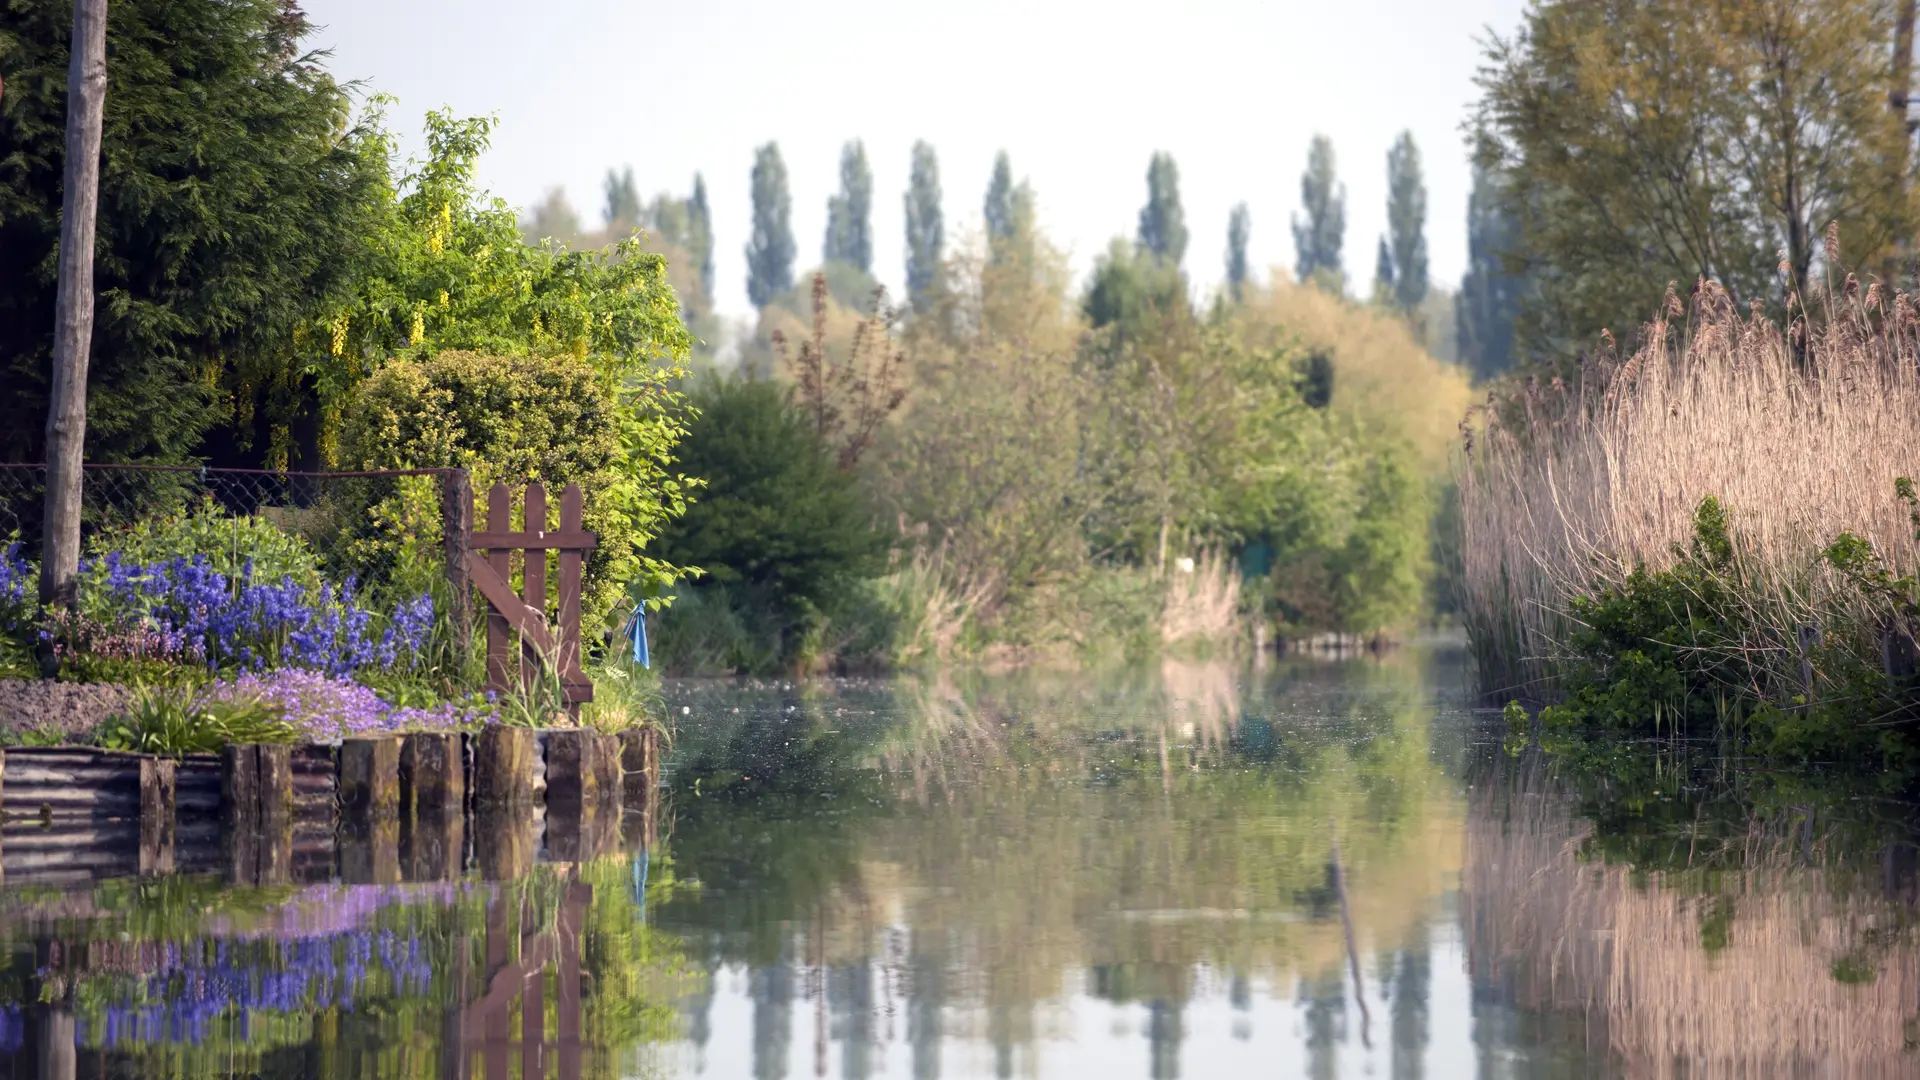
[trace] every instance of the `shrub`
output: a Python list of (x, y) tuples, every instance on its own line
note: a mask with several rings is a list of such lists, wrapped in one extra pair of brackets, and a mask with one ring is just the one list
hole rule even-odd
[(122, 563), (156, 565), (179, 559), (202, 561), (213, 571), (233, 581), (249, 569), (253, 578), (275, 582), (287, 577), (304, 586), (317, 585), (321, 577), (318, 556), (303, 538), (287, 531), (260, 515), (230, 515), (210, 499), (188, 510), (144, 515), (125, 527), (96, 533), (88, 539), (88, 554), (98, 561), (115, 554)]
[[(643, 595), (652, 595), (674, 575), (664, 562), (641, 554), (668, 510), (677, 512), (685, 494), (678, 480), (635, 471), (635, 448), (628, 443), (629, 413), (640, 406), (623, 402), (589, 363), (569, 356), (498, 356), (448, 350), (426, 360), (395, 360), (362, 383), (343, 422), (340, 445), (342, 463), (355, 468), (464, 467), (474, 479), (477, 523), (484, 523), (484, 497), (490, 484), (538, 481), (554, 496), (568, 483), (579, 483), (585, 495), (585, 524), (599, 539), (588, 559), (583, 598), (583, 626), (604, 625), (630, 584), (637, 580)], [(376, 507), (374, 513), (403, 516), (407, 509), (397, 502)], [(558, 514), (556, 497), (549, 499), (550, 512)]]
[[(889, 539), (874, 526), (874, 513), (855, 475), (842, 469), (780, 387), (767, 381), (713, 379), (702, 382), (690, 397), (701, 413), (682, 446), (680, 464), (706, 481), (706, 492), (661, 536), (661, 555), (670, 561), (699, 566), (715, 584), (729, 588), (732, 601), (749, 601), (778, 625), (800, 629), (844, 605), (861, 580), (882, 572)], [(789, 635), (775, 651), (790, 655), (799, 642)]]
[(98, 733), (98, 742), (106, 748), (169, 755), (216, 752), (230, 743), (285, 743), (294, 741), (299, 733), (283, 719), (275, 708), (258, 697), (244, 695), (206, 700), (191, 686), (137, 686), (128, 709), (107, 719)]

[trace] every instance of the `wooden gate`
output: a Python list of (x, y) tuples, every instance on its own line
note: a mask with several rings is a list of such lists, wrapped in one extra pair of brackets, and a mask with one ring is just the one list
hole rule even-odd
[[(511, 491), (500, 483), (488, 490), (486, 530), (469, 534), (464, 561), (468, 579), (487, 602), (487, 682), (489, 689), (504, 694), (514, 688), (516, 667), (520, 686), (532, 685), (548, 668), (557, 673), (568, 706), (592, 700), (593, 686), (581, 667), (580, 631), (583, 558), (596, 544), (596, 536), (583, 528), (583, 497), (578, 484), (568, 484), (561, 494), (559, 531), (547, 531), (547, 495), (541, 484), (529, 484), (524, 493), (524, 525), (518, 533), (512, 530)], [(557, 617), (551, 625), (546, 617), (548, 553), (558, 554)], [(511, 586), (514, 557), (518, 553), (522, 577), (522, 593), (516, 597)], [(517, 657), (510, 643), (515, 631), (521, 644)]]

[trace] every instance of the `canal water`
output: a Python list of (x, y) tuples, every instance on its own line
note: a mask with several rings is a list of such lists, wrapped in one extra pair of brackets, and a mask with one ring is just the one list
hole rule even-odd
[(1445, 649), (1408, 649), (1378, 660), (1154, 663), (1102, 673), (931, 676), (871, 681), (673, 683), (666, 694), (678, 727), (659, 808), (618, 822), (458, 821), (343, 834), (272, 857), (226, 840), (210, 862), (83, 873), (27, 857), (34, 823), (9, 822), (0, 838), (0, 1076), (535, 1077), (1627, 1077), (1920, 1075), (1920, 960), (1912, 809), (1863, 781), (1762, 770), (1699, 745), (1542, 746), (1471, 703), (1463, 657)]

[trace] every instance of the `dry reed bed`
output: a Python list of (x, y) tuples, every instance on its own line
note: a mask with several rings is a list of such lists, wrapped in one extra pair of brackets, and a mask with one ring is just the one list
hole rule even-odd
[(1692, 511), (1710, 494), (1729, 507), (1737, 551), (1748, 576), (1767, 583), (1753, 601), (1786, 637), (1794, 619), (1811, 619), (1833, 592), (1831, 575), (1817, 568), (1818, 552), (1844, 530), (1862, 535), (1900, 572), (1920, 563), (1905, 509), (1893, 495), (1896, 476), (1920, 476), (1920, 316), (1908, 296), (1861, 290), (1850, 280), (1824, 313), (1782, 329), (1759, 314), (1741, 318), (1724, 291), (1708, 282), (1696, 291), (1690, 310), (1670, 294), (1662, 318), (1646, 328), (1641, 347), (1623, 362), (1610, 348), (1584, 361), (1572, 383), (1529, 377), (1509, 402), (1490, 402), (1464, 425), (1467, 446), (1460, 468), (1466, 622), (1486, 688), (1547, 695), (1555, 674), (1554, 654), (1568, 627), (1567, 598), (1623, 579), (1636, 564), (1666, 569), (1690, 537)]
[[(1573, 817), (1565, 800), (1536, 790), (1500, 791), (1502, 784), (1480, 784), (1470, 803), (1462, 900), (1472, 976), (1478, 990), (1499, 992), (1527, 1010), (1566, 1012), (1584, 1019), (1589, 1045), (1608, 1048), (1634, 1077), (1910, 1076), (1920, 1069), (1920, 1057), (1907, 1048), (1920, 1008), (1920, 954), (1889, 930), (1912, 918), (1907, 905), (1842, 887), (1821, 870), (1793, 866), (1799, 837), (1756, 835), (1751, 846), (1758, 856), (1745, 871), (1720, 875), (1714, 895), (1681, 887), (1657, 874), (1637, 880), (1631, 868), (1585, 862), (1576, 855), (1590, 827)], [(1714, 903), (1731, 903), (1728, 946), (1714, 954), (1702, 946), (1702, 920)], [(1872, 983), (1852, 986), (1833, 977), (1836, 960), (1860, 956), (1875, 969)]]

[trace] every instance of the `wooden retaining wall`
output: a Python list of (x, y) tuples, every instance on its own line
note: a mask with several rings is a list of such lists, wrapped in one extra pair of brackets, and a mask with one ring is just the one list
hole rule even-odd
[[(583, 729), (528, 730), (493, 726), (476, 735), (432, 734), (347, 740), (340, 746), (234, 746), (219, 755), (189, 755), (177, 759), (83, 747), (13, 748), (0, 754), (0, 880), (59, 884), (109, 876), (223, 869), (240, 884), (327, 881), (447, 880), (474, 864), (490, 879), (521, 874), (543, 850), (549, 861), (573, 862), (618, 850), (624, 827), (643, 843), (650, 837), (659, 748), (655, 732), (629, 732), (618, 738)], [(468, 814), (478, 814), (487, 824), (467, 825)]]

